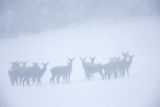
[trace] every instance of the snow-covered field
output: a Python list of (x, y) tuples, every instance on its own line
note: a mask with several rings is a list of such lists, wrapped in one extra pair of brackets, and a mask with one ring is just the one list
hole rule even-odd
[[(73, 25), (61, 30), (53, 31), (46, 31), (35, 35), (23, 36), (14, 39), (10, 39), (0, 40), (0, 107), (159, 107), (160, 105), (160, 35), (160, 18), (139, 18), (134, 19), (129, 19), (118, 21), (114, 21), (109, 23), (105, 20), (92, 22), (79, 25)], [(130, 77), (126, 76), (124, 79), (120, 78), (117, 80), (109, 80), (103, 81), (99, 79), (98, 74), (95, 81), (84, 81), (84, 72), (82, 67), (79, 58), (84, 56), (88, 57), (92, 56), (96, 56), (96, 62), (104, 64), (108, 62), (111, 57), (117, 56), (121, 56), (122, 51), (129, 51), (131, 55), (135, 55), (133, 62), (130, 69)], [(10, 62), (15, 61), (15, 60), (22, 61), (26, 60), (29, 62), (28, 66), (33, 62), (50, 62), (49, 66), (42, 80), (42, 86), (40, 87), (30, 86), (32, 87), (11, 86), (9, 81), (8, 70), (11, 67)], [(50, 69), (55, 66), (66, 64), (66, 57), (75, 57), (76, 59), (73, 65), (73, 71), (71, 75), (71, 83), (66, 85), (67, 84), (63, 84), (52, 86), (51, 87), (49, 83), (50, 73)]]

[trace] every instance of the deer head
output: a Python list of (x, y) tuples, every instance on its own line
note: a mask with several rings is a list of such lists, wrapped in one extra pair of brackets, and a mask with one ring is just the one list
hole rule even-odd
[(109, 58), (110, 62), (114, 62), (114, 58)]
[(11, 62), (12, 68), (11, 66), (12, 70), (14, 68), (16, 68), (20, 66), (20, 62), (16, 61), (15, 62)]
[(126, 52), (122, 52), (122, 55), (125, 60), (127, 60), (127, 59), (129, 52), (124, 53)]
[(119, 61), (120, 59), (120, 57), (114, 57), (115, 62), (116, 61)]
[(31, 64), (35, 67), (39, 67), (38, 63), (36, 62), (35, 62)]
[(25, 67), (28, 62), (26, 61), (21, 61), (23, 67)]
[(48, 63), (49, 65), (48, 61), (47, 63), (42, 63), (43, 66), (42, 71), (44, 71), (45, 73)]
[(70, 64), (71, 63), (76, 59), (74, 58), (67, 58)]
[(82, 58), (81, 56), (80, 59), (81, 61), (85, 61), (86, 59), (86, 57)]
[(90, 57), (91, 63), (94, 63), (96, 57)]
[(43, 66), (46, 66), (50, 63), (46, 62), (48, 63), (42, 63)]
[(128, 55), (130, 61), (131, 60), (134, 58), (134, 55), (130, 55), (132, 56)]

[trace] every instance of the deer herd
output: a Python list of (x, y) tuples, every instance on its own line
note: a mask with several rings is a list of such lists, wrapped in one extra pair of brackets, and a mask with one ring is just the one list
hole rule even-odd
[[(86, 59), (87, 59), (86, 57), (80, 58), (84, 72), (85, 76), (85, 80), (94, 80), (94, 76), (95, 74), (99, 74), (102, 80), (104, 80), (108, 79), (108, 80), (112, 79), (116, 79), (119, 77), (123, 78), (126, 75), (130, 76), (129, 75), (129, 69), (132, 63), (132, 62), (134, 55), (129, 55), (128, 52), (124, 53), (123, 51), (122, 54), (122, 58), (118, 57), (116, 57), (110, 58), (108, 63), (104, 64), (99, 63), (95, 63), (95, 61), (96, 57), (90, 57), (89, 60), (91, 61), (87, 62)], [(42, 67), (39, 66), (38, 63), (32, 63), (32, 65), (31, 66), (27, 66), (27, 62), (22, 61), (20, 62), (16, 61), (11, 63), (11, 67), (8, 71), (9, 76), (11, 84), (14, 85), (20, 85), (25, 86), (25, 85), (29, 86), (32, 84), (34, 84), (38, 86), (41, 85), (41, 80), (43, 76), (47, 70), (47, 67), (49, 63), (42, 63)], [(70, 76), (71, 76), (73, 63), (75, 59), (76, 58), (67, 58), (67, 62), (68, 61), (66, 65), (59, 66), (51, 68), (50, 72), (51, 74), (50, 80), (50, 84), (58, 84), (60, 83), (60, 79), (61, 77), (64, 83), (69, 83), (71, 79)]]

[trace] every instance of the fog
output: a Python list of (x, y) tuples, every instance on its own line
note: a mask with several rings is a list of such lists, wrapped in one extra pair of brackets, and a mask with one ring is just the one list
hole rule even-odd
[(11, 1), (7, 0), (1, 0), (0, 3), (0, 82), (0, 107), (76, 107), (100, 107), (118, 107), (159, 107), (160, 93), (160, 48), (160, 10), (159, 8), (160, 4), (159, 0), (111, 0), (55, 0), (30, 0), (26, 1), (18, 0)]
[(16, 0), (12, 1), (6, 0), (1, 0), (0, 3), (0, 29), (1, 33), (0, 38), (13, 37), (19, 36), (25, 34), (36, 33), (47, 30), (54, 30), (63, 28), (72, 24), (77, 24), (82, 23), (93, 20), (97, 20), (106, 18), (111, 19), (115, 18), (117, 19), (122, 18), (135, 17), (154, 16), (158, 16), (160, 15), (159, 8), (160, 3), (159, 0), (120, 0), (122, 1), (116, 0), (66, 0), (32, 0), (26, 0), (28, 1), (20, 0)]

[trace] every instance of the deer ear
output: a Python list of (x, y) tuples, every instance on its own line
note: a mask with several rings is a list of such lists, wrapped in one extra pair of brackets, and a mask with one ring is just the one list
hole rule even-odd
[(125, 54), (126, 55), (130, 54), (129, 53), (128, 50)]

